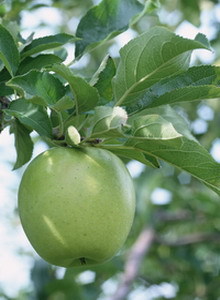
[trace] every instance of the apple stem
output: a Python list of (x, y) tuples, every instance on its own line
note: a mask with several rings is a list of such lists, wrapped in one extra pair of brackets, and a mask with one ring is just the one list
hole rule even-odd
[(80, 263), (81, 265), (85, 265), (86, 263), (86, 258), (85, 257), (81, 257), (80, 259), (79, 257)]

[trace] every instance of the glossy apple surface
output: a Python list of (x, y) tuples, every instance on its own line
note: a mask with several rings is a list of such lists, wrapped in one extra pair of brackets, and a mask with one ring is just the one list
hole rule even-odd
[(50, 149), (36, 157), (29, 165), (23, 175), (19, 189), (18, 200), (18, 207), (22, 225), (30, 242), (38, 254), (47, 261), (52, 264), (65, 267), (87, 264), (88, 265), (101, 263), (113, 257), (123, 245), (131, 228), (135, 210), (135, 194), (131, 177), (123, 163), (117, 156), (106, 150), (90, 147), (79, 149), (59, 147)]

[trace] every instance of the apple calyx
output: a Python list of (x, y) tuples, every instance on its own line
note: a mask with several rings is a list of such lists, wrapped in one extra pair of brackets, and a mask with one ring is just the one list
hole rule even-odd
[(86, 259), (85, 257), (80, 257), (82, 258), (79, 258), (81, 266), (82, 265), (86, 265), (87, 264)]

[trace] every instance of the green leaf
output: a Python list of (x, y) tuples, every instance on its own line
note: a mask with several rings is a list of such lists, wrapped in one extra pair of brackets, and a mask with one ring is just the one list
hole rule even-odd
[(202, 147), (196, 140), (183, 135), (181, 132), (182, 130), (177, 131), (178, 125), (174, 125), (163, 117), (156, 114), (149, 114), (151, 115), (139, 116), (133, 120), (131, 137), (127, 140), (123, 146), (128, 148), (133, 147), (133, 148), (163, 160), (189, 173), (201, 181), (220, 195), (220, 164), (215, 161), (205, 148)]
[(205, 45), (206, 45), (207, 48), (211, 49), (211, 46), (209, 41), (205, 35), (201, 33), (198, 33), (195, 38), (195, 40)]
[(99, 100), (99, 95), (97, 89), (89, 85), (83, 78), (75, 76), (71, 70), (69, 68), (62, 64), (56, 64), (51, 67), (52, 72), (53, 71), (65, 79), (69, 84), (72, 92), (74, 96), (76, 112), (78, 113), (88, 111), (94, 108), (97, 104)]
[[(73, 115), (69, 116), (68, 114), (68, 118), (65, 120), (64, 125), (64, 131), (66, 131), (69, 126), (73, 126), (77, 128), (77, 130), (81, 130), (83, 126), (84, 126), (87, 121), (87, 115), (85, 114), (80, 114), (78, 115)], [(87, 131), (87, 128), (86, 129)]]
[(136, 103), (130, 105), (127, 109), (129, 113), (143, 109), (146, 107), (153, 107), (180, 102), (184, 102), (188, 101), (215, 98), (219, 97), (220, 93), (220, 68), (213, 66), (196, 66), (198, 67), (193, 67), (184, 72), (177, 75), (168, 77), (162, 80), (149, 88)]
[(10, 129), (10, 133), (13, 133), (15, 137), (15, 146), (17, 154), (17, 157), (16, 162), (14, 166), (14, 170), (19, 168), (29, 161), (31, 158), (33, 150), (33, 143), (30, 136), (30, 131), (26, 128), (17, 120), (15, 120), (12, 125)]
[(0, 71), (0, 82), (4, 82), (9, 80), (11, 77), (10, 73), (9, 72), (5, 67), (4, 69)]
[(73, 108), (75, 103), (74, 103), (73, 99), (68, 96), (64, 95), (66, 96), (63, 97), (50, 107), (53, 109), (54, 109), (54, 110), (59, 112), (60, 111), (67, 110)]
[(129, 117), (129, 124), (132, 124), (133, 121), (142, 116), (151, 115), (159, 115), (164, 119), (169, 122), (170, 122), (177, 132), (191, 140), (197, 141), (190, 131), (189, 124), (186, 120), (171, 107), (168, 105), (164, 105), (164, 106), (142, 110), (141, 112), (135, 114), (131, 117)]
[(61, 63), (62, 61), (62, 59), (55, 55), (51, 54), (41, 54), (35, 57), (28, 57), (23, 60), (20, 65), (17, 73), (20, 74), (28, 73), (29, 71), (34, 70), (40, 70), (45, 67), (56, 63)]
[(108, 149), (115, 154), (121, 157), (124, 157), (129, 159), (136, 160), (148, 166), (155, 168), (159, 168), (160, 166), (160, 165), (157, 159), (153, 156), (147, 154), (142, 151), (143, 150), (139, 151), (138, 150), (134, 148), (130, 149), (127, 146), (125, 149), (121, 148), (111, 148), (106, 147), (106, 149)]
[(65, 95), (65, 89), (61, 82), (55, 77), (51, 74), (44, 72), (35, 71), (33, 70), (28, 73), (23, 75), (17, 76), (8, 81), (7, 85), (13, 88), (19, 92), (24, 99), (28, 99), (33, 103), (45, 106), (45, 105), (49, 106), (54, 104), (61, 98)]
[(112, 82), (112, 78), (114, 77), (116, 70), (115, 64), (112, 58), (108, 56), (106, 56), (102, 62), (96, 73), (95, 73), (90, 82), (90, 84), (94, 86), (98, 91), (100, 95), (100, 100), (98, 104), (100, 105), (104, 105), (111, 101), (113, 98)]
[(180, 7), (182, 14), (183, 12), (184, 18), (184, 19), (188, 21), (194, 25), (198, 27), (200, 26), (200, 12), (201, 14), (200, 6), (199, 2), (195, 1), (187, 0), (180, 0)]
[(19, 53), (17, 47), (13, 38), (7, 29), (1, 25), (0, 26), (0, 58), (3, 62), (5, 65), (5, 66), (9, 72), (12, 76), (15, 75), (16, 72), (18, 68), (19, 62)]
[(64, 33), (60, 33), (62, 34), (58, 34), (44, 37), (36, 39), (33, 40), (30, 44), (25, 47), (21, 53), (21, 57), (24, 58), (32, 55), (49, 49), (53, 49), (63, 45), (70, 42), (73, 42), (78, 39), (72, 35), (71, 35)]
[(122, 127), (126, 124), (127, 120), (127, 114), (125, 110), (123, 108), (119, 107), (113, 107), (115, 108), (104, 106), (97, 106), (95, 109), (94, 114), (90, 121), (90, 137), (106, 138), (115, 137), (123, 137), (124, 135), (122, 131)]
[(14, 94), (14, 93), (13, 89), (10, 88), (6, 86), (6, 82), (11, 78), (11, 76), (7, 69), (5, 67), (0, 73), (0, 96), (6, 96)]
[(59, 57), (62, 61), (65, 61), (68, 56), (68, 52), (67, 52), (66, 48), (62, 47), (64, 48), (59, 48), (54, 50), (54, 55)]
[(206, 85), (204, 86), (194, 86), (182, 88), (175, 90), (164, 95), (160, 97), (154, 102), (150, 105), (148, 106), (150, 107), (154, 107), (166, 104), (178, 103), (183, 102), (198, 100), (209, 99), (218, 98), (220, 95), (220, 87), (218, 87), (210, 85)]
[(143, 96), (146, 90), (161, 80), (171, 75), (178, 74), (188, 69), (190, 54), (192, 50), (200, 48), (208, 49), (207, 45), (197, 41), (186, 39), (176, 35), (164, 28), (160, 27), (154, 27), (138, 37), (134, 39), (120, 50), (121, 60), (115, 77), (113, 81), (113, 89), (116, 101), (116, 105), (132, 105), (140, 100)]
[(51, 123), (48, 117), (46, 110), (42, 107), (38, 105), (30, 103), (30, 102), (24, 99), (18, 99), (16, 100), (11, 102), (9, 109), (5, 109), (4, 112), (8, 115), (17, 118), (26, 128), (30, 130), (34, 130), (40, 135), (44, 137), (48, 137), (51, 138), (52, 136), (52, 128)]
[(136, 16), (132, 19), (131, 25), (133, 25), (137, 23), (143, 16), (147, 14), (151, 14), (155, 11), (160, 8), (160, 0), (148, 0), (147, 2), (146, 0), (145, 6), (141, 13)]
[(0, 97), (4, 96), (8, 96), (14, 94), (14, 93), (13, 89), (10, 88), (5, 85), (6, 84), (1, 82), (0, 85)]
[(129, 23), (132, 18), (143, 10), (144, 6), (135, 0), (103, 0), (99, 5), (91, 8), (81, 20), (78, 26), (76, 33), (77, 38), (78, 37), (82, 39), (78, 41), (77, 40), (76, 45), (75, 56), (78, 57), (82, 56), (83, 53), (96, 47), (99, 43), (110, 39), (124, 31), (128, 29)]
[(151, 13), (155, 11), (155, 10), (160, 8), (160, 0), (148, 0), (146, 3), (146, 12), (150, 14)]

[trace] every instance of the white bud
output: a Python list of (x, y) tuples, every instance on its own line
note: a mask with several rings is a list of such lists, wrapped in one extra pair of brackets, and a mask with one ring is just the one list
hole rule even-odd
[(121, 107), (117, 106), (113, 108), (112, 118), (112, 122), (110, 123), (114, 123), (113, 122), (118, 124), (119, 125), (125, 125), (127, 121), (128, 117), (127, 112)]
[(80, 143), (81, 139), (81, 137), (77, 129), (73, 126), (69, 126), (67, 130), (66, 140), (68, 144), (73, 145), (78, 145)]

